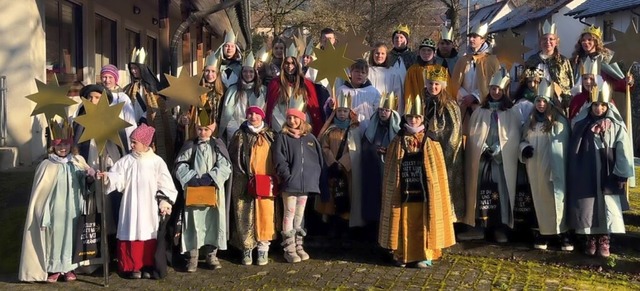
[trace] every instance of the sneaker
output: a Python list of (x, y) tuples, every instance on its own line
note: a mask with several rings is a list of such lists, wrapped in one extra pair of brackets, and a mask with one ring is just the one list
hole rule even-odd
[(251, 249), (247, 249), (243, 251), (242, 264), (243, 265), (251, 265), (253, 262), (252, 255), (252, 251)]
[(67, 282), (69, 282), (77, 280), (77, 278), (76, 274), (72, 271), (64, 274), (64, 280)]
[(209, 253), (207, 256), (206, 262), (208, 266), (212, 269), (219, 269), (222, 267), (220, 262), (216, 256), (215, 253)]
[(421, 262), (416, 263), (416, 268), (418, 268), (422, 269), (427, 268), (433, 265), (431, 260), (425, 260), (423, 261), (419, 261)]
[(597, 248), (596, 240), (595, 236), (591, 235), (588, 235), (586, 240), (585, 247), (585, 254), (592, 256), (595, 255)]
[(574, 250), (574, 246), (572, 242), (568, 236), (566, 235), (561, 235), (561, 250), (564, 251), (572, 251)]
[(302, 261), (300, 257), (298, 255), (295, 250), (293, 251), (285, 251), (284, 253), (284, 257), (287, 262), (292, 263), (297, 263)]
[(151, 273), (146, 271), (143, 271), (142, 274), (142, 278), (145, 279), (151, 279)]
[(533, 245), (534, 249), (542, 250), (546, 250), (547, 248), (548, 241), (546, 237), (536, 232), (535, 237), (534, 243)]
[(480, 240), (481, 240), (485, 238), (484, 228), (478, 227), (469, 227), (468, 230), (457, 235), (457, 240), (459, 241)]
[(52, 273), (48, 276), (47, 281), (47, 282), (52, 283), (56, 283), (58, 280), (61, 274), (62, 273)]
[(261, 266), (269, 264), (268, 263), (268, 251), (261, 251), (259, 250), (258, 252), (257, 265)]
[(598, 245), (597, 250), (600, 257), (606, 258), (610, 256), (610, 239), (608, 235), (601, 235), (598, 239)]
[(129, 278), (132, 279), (141, 279), (142, 277), (142, 273), (139, 271), (134, 271), (130, 273)]

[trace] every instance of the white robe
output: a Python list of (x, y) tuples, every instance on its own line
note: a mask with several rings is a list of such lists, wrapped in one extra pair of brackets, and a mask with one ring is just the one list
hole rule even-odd
[(108, 187), (106, 194), (116, 190), (123, 193), (119, 215), (117, 236), (118, 240), (131, 241), (138, 240), (142, 241), (156, 239), (159, 222), (159, 210), (157, 196), (166, 196), (172, 204), (176, 200), (177, 192), (170, 173), (163, 159), (151, 150), (141, 154), (131, 153), (118, 160), (107, 174), (108, 180)]
[[(266, 96), (266, 86), (261, 86), (259, 95), (257, 97), (253, 89), (248, 90), (244, 90), (245, 95), (247, 98), (243, 104), (237, 104), (238, 89), (236, 84), (227, 89), (222, 104), (222, 113), (220, 117), (220, 121), (218, 133), (219, 138), (225, 137), (225, 145), (229, 142), (234, 133), (238, 130), (240, 126), (246, 119), (245, 110), (250, 106), (257, 106), (265, 110)], [(238, 109), (241, 113), (237, 113)]]
[[(403, 100), (403, 87), (404, 82), (402, 78), (401, 74), (396, 67), (384, 68), (386, 67), (375, 67), (373, 66), (369, 68), (368, 80), (369, 79), (373, 87), (377, 89), (380, 94), (387, 94), (393, 92), (398, 100)], [(401, 104), (397, 104), (398, 108), (394, 108), (397, 112)]]
[(377, 89), (372, 86), (368, 86), (360, 88), (351, 88), (345, 85), (341, 85), (338, 90), (337, 95), (343, 94), (344, 95), (350, 94), (352, 98), (351, 108), (357, 115), (358, 120), (360, 123), (360, 132), (366, 132), (371, 116), (377, 111), (380, 103), (381, 96)]

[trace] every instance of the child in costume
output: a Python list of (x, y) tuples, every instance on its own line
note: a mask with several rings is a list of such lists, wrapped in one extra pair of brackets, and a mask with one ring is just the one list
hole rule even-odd
[(310, 258), (303, 248), (303, 237), (307, 234), (302, 224), (307, 197), (310, 193), (320, 193), (320, 178), (323, 163), (321, 145), (311, 132), (312, 128), (306, 121), (306, 115), (299, 108), (303, 107), (304, 103), (299, 103), (286, 111), (286, 121), (272, 148), (272, 153), (277, 173), (284, 206), (284, 213), (282, 230), (284, 253), (285, 259), (292, 264)]
[(172, 205), (175, 201), (177, 194), (171, 175), (163, 159), (150, 148), (155, 129), (145, 124), (141, 124), (131, 133), (131, 153), (118, 160), (108, 172), (99, 172), (96, 177), (103, 179), (108, 188), (106, 192), (119, 191), (123, 194), (119, 215), (117, 236), (118, 242), (118, 250), (119, 272), (128, 275), (130, 279), (150, 278), (155, 264), (154, 256), (156, 248), (158, 228), (160, 219), (159, 214), (163, 216), (171, 214)]
[[(175, 176), (185, 191), (186, 200), (182, 224), (182, 252), (189, 252), (189, 259), (187, 267), (187, 272), (195, 272), (198, 266), (199, 250), (203, 245), (207, 247), (206, 263), (210, 268), (217, 269), (222, 267), (217, 257), (217, 250), (227, 250), (227, 204), (228, 194), (225, 189), (225, 182), (229, 179), (231, 172), (231, 165), (228, 153), (222, 141), (212, 136), (217, 125), (208, 111), (200, 108), (200, 113), (197, 121), (197, 139), (186, 142), (176, 159)], [(215, 199), (215, 203), (203, 205), (189, 205), (189, 187), (213, 186), (214, 189), (209, 188), (210, 193)]]
[(76, 280), (75, 270), (78, 266), (73, 260), (73, 252), (74, 244), (78, 235), (76, 228), (76, 219), (81, 215), (84, 203), (83, 190), (87, 179), (95, 173), (73, 147), (73, 139), (71, 127), (65, 122), (63, 126), (52, 120), (50, 124), (52, 139), (48, 158), (40, 163), (36, 171), (29, 204), (23, 237), (22, 250), (18, 277), (20, 281), (46, 281), (52, 283), (57, 282), (61, 275), (66, 282)]
[(531, 113), (535, 109), (534, 103), (537, 97), (537, 88), (544, 76), (544, 72), (540, 69), (532, 67), (533, 68), (528, 68), (523, 72), (521, 80), (515, 94), (514, 101), (514, 107), (520, 111), (523, 124), (527, 122)]
[(255, 106), (249, 106), (246, 111), (247, 119), (234, 134), (229, 147), (233, 166), (234, 185), (231, 195), (235, 216), (235, 228), (230, 242), (243, 252), (242, 265), (249, 265), (253, 263), (253, 249), (257, 247), (257, 265), (266, 265), (268, 261), (268, 254), (270, 243), (276, 237), (275, 210), (274, 184), (275, 180), (275, 170), (272, 160), (271, 147), (277, 135), (264, 122), (265, 114), (261, 107)]

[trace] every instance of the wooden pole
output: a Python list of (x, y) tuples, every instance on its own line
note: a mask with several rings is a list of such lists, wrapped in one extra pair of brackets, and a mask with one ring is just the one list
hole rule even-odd
[[(182, 70), (187, 70), (190, 76), (192, 75), (191, 64), (191, 45), (190, 41), (191, 41), (190, 35), (191, 35), (189, 27), (182, 36), (182, 66), (183, 66)], [(182, 21), (186, 21), (190, 14), (190, 9), (185, 1), (181, 1), (181, 11)]]
[[(108, 230), (106, 220), (106, 214), (107, 210), (106, 205), (105, 185), (103, 181), (99, 181), (100, 187), (97, 187), (97, 195), (99, 195), (102, 203), (101, 224), (101, 255), (103, 262), (103, 275), (104, 281), (103, 283), (104, 287), (109, 287), (109, 266), (110, 260), (109, 256), (107, 236)], [(99, 166), (100, 172), (105, 172), (105, 159), (106, 159), (104, 154), (99, 154)]]
[(203, 31), (204, 29), (202, 22), (199, 22), (196, 26), (196, 61), (197, 63), (196, 72), (202, 72), (204, 65), (203, 63), (204, 55)]

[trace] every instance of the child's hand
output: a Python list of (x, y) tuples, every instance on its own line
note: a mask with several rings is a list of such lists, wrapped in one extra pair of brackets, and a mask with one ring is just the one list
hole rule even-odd
[(172, 210), (172, 205), (166, 201), (165, 200), (161, 200), (159, 204), (159, 207), (160, 215), (164, 216), (165, 215), (170, 215)]
[(90, 168), (86, 169), (86, 175), (88, 176), (95, 177), (96, 173), (96, 172), (93, 168), (89, 167)]

